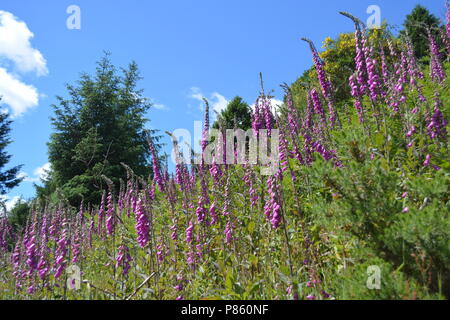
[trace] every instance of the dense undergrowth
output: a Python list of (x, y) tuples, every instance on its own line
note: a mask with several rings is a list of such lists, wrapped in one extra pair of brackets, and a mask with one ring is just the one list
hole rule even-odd
[[(444, 61), (450, 47), (437, 48), (435, 39), (430, 35), (431, 58), (428, 64), (417, 63), (407, 38), (398, 39), (370, 34), (354, 19), (357, 30), (355, 34), (355, 67), (346, 92), (352, 96), (344, 103), (335, 101), (333, 79), (329, 79), (314, 45), (310, 42), (318, 79), (316, 86), (302, 88), (302, 98), (293, 97), (288, 87), (282, 112), (274, 113), (268, 96), (261, 93), (252, 116), (252, 129), (280, 129), (280, 168), (274, 176), (261, 176), (260, 166), (212, 164), (188, 166), (179, 163), (171, 176), (155, 161), (153, 166), (154, 178), (146, 180), (138, 177), (127, 167), (129, 180), (121, 186), (110, 185), (99, 207), (84, 205), (77, 211), (63, 203), (35, 207), (24, 232), (14, 233), (5, 218), (1, 220), (0, 248), (0, 297), (4, 299), (331, 299), (433, 299), (450, 297), (450, 164), (447, 121), (450, 117), (448, 81), (449, 63)], [(374, 267), (381, 272), (379, 289), (366, 285)], [(70, 289), (72, 278), (77, 286), (76, 268), (81, 271), (79, 289)], [(206, 114), (205, 131), (209, 128)]]

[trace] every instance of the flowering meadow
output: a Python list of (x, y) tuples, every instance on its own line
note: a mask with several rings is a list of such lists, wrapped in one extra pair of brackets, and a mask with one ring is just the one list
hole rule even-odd
[[(306, 38), (301, 43), (311, 49), (316, 79), (295, 92), (286, 85), (284, 104), (279, 107), (272, 105), (270, 94), (262, 88), (252, 113), (252, 129), (256, 136), (261, 128), (279, 133), (279, 166), (274, 175), (262, 175), (260, 164), (224, 164), (216, 159), (227, 156), (221, 152), (215, 154), (213, 163), (187, 164), (179, 160), (173, 173), (158, 161), (158, 152), (150, 140), (148, 146), (153, 158), (152, 178), (138, 176), (125, 164), (128, 180), (117, 186), (105, 176), (108, 185), (100, 204), (83, 204), (77, 209), (64, 202), (34, 206), (23, 232), (15, 232), (6, 217), (0, 219), (0, 299), (290, 299), (309, 300), (352, 299), (445, 299), (450, 297), (450, 183), (449, 120), (450, 20), (439, 36), (428, 31), (430, 57), (425, 63), (414, 56), (413, 45), (408, 36), (394, 37), (384, 29), (368, 30), (360, 20), (342, 11), (342, 18), (355, 25), (353, 59), (354, 67), (344, 89), (351, 97), (344, 103), (336, 98), (335, 79), (328, 74), (325, 62), (313, 42)], [(206, 101), (202, 150), (209, 144), (209, 110)], [(173, 138), (175, 154), (180, 155), (178, 142)]]

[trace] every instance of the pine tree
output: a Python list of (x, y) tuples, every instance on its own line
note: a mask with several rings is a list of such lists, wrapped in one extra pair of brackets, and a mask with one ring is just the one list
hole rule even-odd
[(228, 129), (239, 128), (244, 130), (248, 130), (251, 126), (251, 110), (248, 104), (240, 97), (236, 96), (229, 102), (227, 106), (218, 116), (217, 121), (213, 124), (213, 128), (217, 129), (220, 127), (224, 129)]
[(8, 218), (9, 222), (13, 227), (16, 232), (23, 230), (30, 215), (31, 210), (31, 206), (30, 203), (22, 199), (19, 199), (9, 213)]
[[(141, 79), (136, 63), (132, 62), (127, 69), (121, 69), (120, 74), (110, 60), (108, 53), (97, 64), (95, 76), (83, 73), (77, 85), (67, 85), (69, 98), (57, 97), (59, 105), (53, 105), (55, 114), (51, 119), (55, 131), (51, 136), (48, 146), (49, 159), (52, 167), (51, 181), (46, 182), (49, 188), (60, 189), (71, 204), (76, 205), (83, 199), (87, 203), (95, 203), (99, 201), (102, 191), (107, 187), (101, 175), (107, 176), (118, 186), (121, 179), (126, 180), (126, 172), (120, 163), (126, 163), (138, 176), (147, 177), (151, 172), (149, 161), (150, 157), (145, 126), (148, 120), (145, 116), (152, 104), (143, 95), (143, 91), (136, 88), (137, 82)], [(40, 189), (39, 193), (48, 195), (47, 191)]]
[(11, 124), (12, 122), (9, 118), (8, 113), (0, 112), (0, 195), (4, 195), (11, 189), (17, 186), (24, 178), (19, 177), (19, 172), (23, 165), (19, 165), (4, 171), (3, 170), (10, 160), (12, 156), (8, 154), (5, 149), (12, 141), (9, 136), (11, 129)]
[(439, 33), (440, 22), (438, 18), (429, 12), (430, 11), (421, 5), (417, 5), (412, 11), (409, 15), (407, 15), (403, 25), (404, 25), (404, 30), (401, 31), (401, 34), (407, 34), (411, 39), (414, 46), (415, 55), (419, 59), (429, 55), (429, 45), (427, 33), (427, 28), (431, 29), (432, 34), (436, 37)]

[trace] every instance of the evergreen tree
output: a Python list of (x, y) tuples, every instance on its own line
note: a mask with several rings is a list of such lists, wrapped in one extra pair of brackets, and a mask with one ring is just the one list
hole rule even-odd
[(213, 128), (217, 129), (220, 127), (224, 129), (228, 129), (239, 128), (244, 130), (248, 130), (251, 126), (251, 110), (248, 104), (241, 98), (241, 97), (237, 96), (230, 101), (225, 109), (219, 114), (217, 119), (215, 123), (213, 124)]
[(429, 45), (427, 33), (427, 28), (430, 28), (433, 35), (437, 37), (439, 30), (440, 22), (438, 18), (429, 12), (429, 10), (424, 7), (420, 5), (416, 5), (416, 6), (409, 15), (407, 15), (403, 25), (404, 25), (404, 30), (401, 31), (401, 34), (407, 34), (411, 39), (413, 44), (416, 57), (420, 59), (424, 57), (429, 55)]
[(12, 142), (10, 139), (9, 134), (11, 130), (11, 124), (12, 122), (9, 118), (8, 113), (0, 112), (0, 195), (4, 195), (11, 189), (17, 186), (24, 178), (19, 177), (18, 175), (23, 165), (16, 166), (7, 170), (2, 171), (8, 163), (12, 156), (8, 154), (5, 149)]
[[(58, 96), (58, 105), (53, 105), (55, 114), (51, 119), (55, 131), (51, 136), (48, 146), (49, 159), (52, 167), (51, 181), (45, 181), (46, 186), (51, 189), (60, 189), (62, 193), (73, 205), (77, 205), (83, 198), (86, 203), (99, 202), (102, 191), (107, 187), (101, 176), (106, 175), (118, 186), (120, 179), (126, 180), (126, 172), (120, 163), (126, 163), (137, 174), (146, 178), (151, 172), (149, 161), (149, 149), (147, 143), (147, 132), (144, 127), (148, 119), (144, 118), (151, 105), (143, 95), (143, 91), (136, 88), (137, 82), (141, 79), (137, 65), (133, 62), (119, 73), (116, 67), (112, 65), (108, 53), (97, 64), (96, 72), (94, 76), (83, 73), (77, 85), (66, 85), (69, 95), (67, 99)], [(50, 193), (40, 188), (39, 193), (48, 195)]]
[(16, 232), (18, 232), (24, 229), (26, 225), (26, 223), (30, 214), (31, 208), (30, 204), (22, 199), (19, 199), (19, 200), (14, 206), (9, 213), (8, 218), (9, 222), (13, 227)]

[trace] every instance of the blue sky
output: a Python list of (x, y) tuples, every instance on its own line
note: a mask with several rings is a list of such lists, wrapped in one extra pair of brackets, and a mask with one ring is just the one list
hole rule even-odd
[[(203, 96), (209, 99), (216, 109), (223, 108), (228, 100), (239, 94), (249, 103), (253, 103), (259, 91), (259, 72), (263, 72), (266, 89), (275, 89), (275, 99), (282, 100), (280, 84), (293, 82), (312, 63), (308, 45), (298, 40), (304, 36), (311, 39), (320, 47), (323, 38), (354, 30), (351, 22), (339, 15), (338, 11), (348, 11), (366, 21), (368, 15), (365, 10), (371, 5), (379, 5), (382, 18), (399, 27), (408, 13), (419, 2), (444, 21), (445, 14), (444, 0), (423, 1), (413, 0), (394, 1), (390, 0), (319, 0), (313, 1), (291, 0), (194, 0), (190, 1), (88, 0), (2, 0), (0, 4), (0, 93), (10, 102), (0, 105), (14, 116), (11, 135), (14, 141), (7, 149), (13, 156), (9, 165), (24, 164), (23, 172), (28, 178), (7, 196), (10, 201), (19, 195), (28, 198), (34, 195), (33, 181), (37, 181), (43, 167), (48, 161), (46, 144), (52, 129), (49, 118), (56, 95), (66, 96), (65, 83), (74, 83), (82, 71), (93, 73), (96, 62), (106, 50), (111, 52), (113, 64), (124, 67), (132, 60), (137, 61), (144, 79), (139, 85), (145, 90), (145, 95), (153, 100), (156, 106), (148, 114), (151, 128), (171, 131), (177, 128), (193, 129), (193, 122), (203, 118), (198, 97)], [(81, 11), (81, 30), (69, 30), (65, 24), (70, 15), (66, 11), (70, 5), (78, 5)]]

